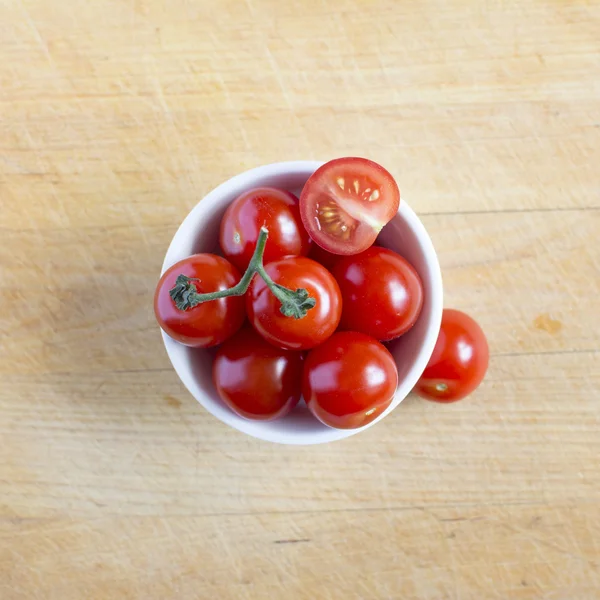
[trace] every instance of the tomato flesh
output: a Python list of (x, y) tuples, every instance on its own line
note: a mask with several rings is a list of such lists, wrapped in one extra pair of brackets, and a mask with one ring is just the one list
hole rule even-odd
[(296, 350), (305, 350), (320, 344), (333, 334), (340, 320), (342, 302), (339, 287), (332, 275), (321, 265), (310, 259), (303, 257), (291, 257), (270, 263), (264, 267), (267, 273), (275, 283), (293, 290), (303, 288), (307, 290), (310, 296), (316, 299), (316, 305), (308, 311), (304, 317), (299, 319), (285, 316), (280, 311), (281, 303), (273, 294), (260, 276), (255, 276), (246, 296), (246, 305), (249, 319), (254, 328), (269, 342), (279, 347)]
[(244, 327), (218, 349), (213, 365), (213, 380), (218, 393), (225, 404), (237, 414), (245, 418), (255, 420), (272, 420), (286, 415), (295, 407), (300, 398), (303, 358), (303, 353), (277, 348), (271, 345), (250, 327)]
[(300, 216), (298, 198), (288, 191), (267, 187), (261, 187), (244, 192), (229, 205), (221, 221), (219, 239), (224, 256), (242, 272), (246, 270), (253, 254), (260, 231), (263, 226), (268, 229), (269, 235), (266, 245), (263, 260), (264, 264), (288, 256), (307, 255), (312, 245), (310, 237), (304, 228)]
[(397, 185), (390, 173), (377, 163), (363, 158), (349, 157), (330, 161), (316, 170), (306, 183), (300, 196), (300, 211), (304, 226), (314, 241), (326, 250), (335, 254), (349, 255), (358, 253), (372, 245), (381, 230), (397, 212), (400, 200), (400, 193)]
[(413, 267), (400, 255), (386, 248), (373, 246), (359, 254), (341, 258), (335, 265), (332, 272), (340, 287), (343, 301), (343, 309), (340, 325), (342, 329), (362, 332), (382, 341), (387, 341), (402, 335), (414, 325), (420, 313), (423, 303), (423, 287), (419, 276)]
[(160, 326), (170, 337), (187, 346), (205, 348), (220, 344), (237, 331), (242, 325), (245, 318), (245, 307), (243, 297), (228, 297), (203, 303), (183, 311), (178, 309), (169, 294), (169, 290), (174, 287), (179, 273), (196, 280), (193, 284), (199, 294), (229, 289), (239, 282), (240, 274), (236, 268), (224, 258), (210, 254), (196, 254), (180, 261), (167, 270), (160, 279), (155, 292), (154, 303), (155, 315)]
[(383, 345), (369, 336), (355, 332), (337, 332), (325, 342), (311, 351), (307, 356), (303, 376), (302, 393), (309, 409), (320, 421), (329, 426), (342, 429), (353, 429), (366, 425), (375, 419), (390, 405), (398, 385), (398, 373), (393, 357)]
[(487, 370), (489, 361), (489, 350), (486, 338), (480, 326), (468, 315), (455, 309), (444, 309), (442, 319), (440, 332), (432, 355), (425, 370), (415, 388), (415, 392), (425, 399), (441, 402), (453, 402), (461, 399), (473, 392), (481, 383)]

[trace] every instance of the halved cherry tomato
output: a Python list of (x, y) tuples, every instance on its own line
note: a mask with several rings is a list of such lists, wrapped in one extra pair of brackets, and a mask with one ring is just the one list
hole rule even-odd
[(364, 426), (379, 416), (391, 403), (398, 384), (398, 373), (393, 357), (383, 345), (371, 337), (358, 332), (337, 332), (321, 345), (311, 350), (307, 357), (304, 369), (302, 391), (309, 410), (323, 423), (335, 428), (352, 429)]
[(332, 160), (318, 168), (305, 184), (300, 197), (300, 210), (303, 223), (311, 238), (324, 249), (336, 254), (350, 255), (363, 251), (372, 245), (381, 230), (399, 210), (400, 194), (397, 184), (389, 172), (377, 163), (363, 158), (350, 157)]
[(185, 310), (178, 309), (169, 292), (175, 287), (178, 275), (182, 274), (196, 280), (192, 282), (198, 293), (203, 293), (224, 290), (237, 284), (240, 279), (240, 274), (236, 268), (224, 258), (210, 254), (196, 254), (180, 261), (167, 270), (159, 280), (154, 297), (154, 308), (156, 317), (161, 328), (171, 337), (184, 345), (205, 348), (219, 344), (235, 333), (241, 326), (245, 318), (245, 306), (243, 297), (229, 297), (203, 303)]
[(415, 388), (415, 392), (425, 399), (441, 402), (453, 402), (461, 399), (474, 391), (481, 383), (486, 373), (489, 361), (489, 350), (486, 338), (480, 326), (468, 315), (458, 310), (444, 309), (442, 317), (441, 327), (433, 353), (425, 370)]
[(280, 310), (281, 303), (268, 288), (264, 280), (256, 275), (246, 295), (246, 306), (250, 322), (259, 333), (269, 342), (279, 347), (297, 350), (309, 349), (321, 343), (331, 336), (337, 327), (340, 319), (342, 304), (339, 287), (332, 275), (321, 265), (310, 259), (303, 257), (292, 257), (268, 263), (265, 267), (267, 273), (275, 283), (293, 290), (306, 289), (309, 296), (315, 298), (316, 304), (313, 308), (309, 309), (304, 317), (299, 319), (283, 315)]
[(243, 273), (247, 268), (255, 248), (261, 227), (267, 227), (269, 234), (263, 259), (265, 264), (287, 256), (307, 255), (312, 244), (309, 236), (301, 222), (298, 200), (292, 193), (277, 188), (263, 187), (244, 192), (229, 205), (220, 223), (220, 245), (225, 257), (230, 261)]
[(256, 420), (269, 420), (281, 417), (290, 412), (298, 402), (300, 398), (303, 358), (303, 353), (277, 348), (271, 345), (250, 327), (244, 327), (218, 349), (213, 365), (213, 380), (220, 397), (235, 413), (246, 418)]
[(413, 326), (419, 316), (423, 303), (423, 287), (419, 276), (414, 268), (400, 255), (386, 248), (373, 246), (359, 254), (341, 258), (335, 265), (332, 272), (340, 287), (343, 301), (343, 308), (340, 326), (343, 330), (359, 331), (382, 341), (388, 341), (403, 334)]

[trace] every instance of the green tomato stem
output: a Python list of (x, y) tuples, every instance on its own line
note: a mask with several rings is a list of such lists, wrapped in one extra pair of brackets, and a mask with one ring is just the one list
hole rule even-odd
[(309, 296), (308, 291), (303, 288), (291, 290), (274, 282), (265, 270), (263, 263), (264, 252), (268, 235), (268, 230), (262, 226), (253, 255), (246, 271), (238, 283), (229, 289), (199, 294), (194, 283), (198, 278), (190, 278), (182, 274), (178, 275), (175, 285), (169, 293), (177, 309), (184, 311), (192, 308), (202, 303), (232, 296), (241, 296), (246, 293), (255, 274), (258, 273), (270, 290), (281, 303), (280, 311), (284, 316), (299, 319), (303, 318), (309, 310), (316, 305), (316, 299)]

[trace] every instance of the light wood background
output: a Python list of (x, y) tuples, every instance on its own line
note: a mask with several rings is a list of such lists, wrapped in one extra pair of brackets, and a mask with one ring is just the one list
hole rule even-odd
[[(361, 0), (0, 0), (0, 599), (206, 599), (383, 600), (588, 599), (600, 597), (600, 1), (504, 2)], [(190, 397), (169, 365), (151, 309), (151, 298), (167, 245), (183, 217), (213, 187), (243, 169), (283, 159), (325, 159), (351, 154), (366, 155), (388, 167), (429, 230), (439, 253), (445, 279), (446, 305), (472, 312), (488, 333), (492, 354), (488, 380), (473, 397), (453, 406), (438, 406), (410, 397), (383, 423), (359, 436), (324, 447), (280, 447), (247, 438), (215, 420)]]

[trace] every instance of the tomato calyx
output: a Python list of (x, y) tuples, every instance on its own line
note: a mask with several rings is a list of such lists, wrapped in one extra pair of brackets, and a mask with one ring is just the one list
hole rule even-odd
[(197, 305), (202, 302), (200, 293), (199, 295), (196, 288), (191, 282), (201, 280), (198, 278), (190, 278), (183, 274), (178, 274), (176, 281), (175, 286), (169, 290), (169, 294), (178, 309), (184, 311)]
[(296, 319), (300, 319), (304, 317), (308, 311), (316, 305), (316, 299), (309, 296), (308, 292), (305, 288), (301, 288), (294, 290), (289, 289), (274, 282), (264, 270), (258, 271), (261, 277), (264, 279), (272, 293), (278, 298), (281, 303), (280, 312), (287, 317), (292, 317)]
[(299, 319), (305, 317), (308, 311), (316, 305), (316, 299), (310, 296), (307, 290), (303, 288), (292, 290), (278, 284), (273, 281), (264, 268), (263, 259), (268, 233), (268, 229), (262, 226), (252, 258), (246, 271), (238, 283), (233, 287), (223, 290), (200, 294), (193, 282), (199, 279), (191, 278), (183, 274), (178, 275), (175, 285), (168, 293), (179, 311), (185, 311), (205, 302), (211, 301), (231, 296), (241, 296), (246, 293), (255, 274), (259, 275), (265, 282), (271, 292), (281, 303), (280, 311), (284, 316)]

